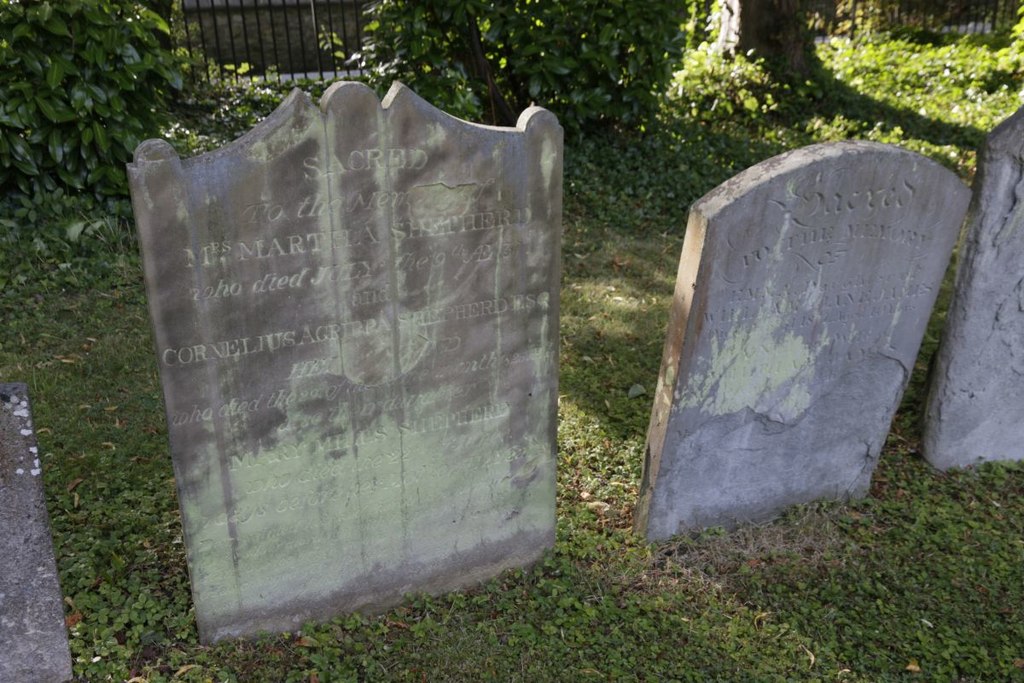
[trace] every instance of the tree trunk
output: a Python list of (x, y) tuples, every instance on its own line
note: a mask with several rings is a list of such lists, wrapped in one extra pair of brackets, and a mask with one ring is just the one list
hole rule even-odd
[(810, 72), (811, 61), (809, 55), (813, 47), (806, 27), (802, 0), (722, 0), (721, 19), (718, 46), (724, 53), (732, 55), (752, 51), (758, 56), (782, 65), (784, 69), (794, 75), (805, 76)]

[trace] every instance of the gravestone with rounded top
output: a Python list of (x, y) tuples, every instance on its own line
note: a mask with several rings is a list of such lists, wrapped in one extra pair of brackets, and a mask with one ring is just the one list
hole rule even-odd
[(27, 387), (19, 383), (0, 384), (0, 683), (58, 683), (72, 678), (71, 660), (63, 608), (63, 596), (59, 585), (47, 510), (45, 504), (41, 461), (30, 409)]
[(811, 146), (775, 157), (744, 171), (700, 199), (691, 207), (649, 431), (637, 527), (652, 540), (693, 529), (767, 519), (787, 506), (820, 498), (843, 499), (865, 493), (896, 407), (907, 382), (968, 201), (968, 191), (953, 173), (917, 154), (874, 142), (847, 142)]
[(980, 153), (964, 243), (960, 252), (956, 284), (940, 346), (932, 371), (925, 418), (923, 454), (937, 468), (962, 467), (990, 460), (1024, 460), (1024, 107), (992, 131)]
[(553, 115), (535, 106), (522, 114), (516, 129), (475, 125), (451, 118), (397, 83), (382, 101), (361, 83), (339, 83), (328, 89), (317, 108), (297, 90), (271, 116), (235, 143), (197, 158), (180, 160), (167, 143), (149, 140), (140, 145), (129, 168), (200, 634), (204, 642), (253, 632), (297, 629), (306, 620), (390, 606), (407, 593), (451, 590), (533, 561), (553, 544), (562, 132)]

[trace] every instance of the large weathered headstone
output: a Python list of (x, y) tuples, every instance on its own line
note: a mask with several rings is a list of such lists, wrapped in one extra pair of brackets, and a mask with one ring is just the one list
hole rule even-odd
[(968, 191), (954, 174), (922, 156), (889, 146), (863, 141), (810, 146), (761, 162), (716, 188), (693, 205), (682, 252), (663, 361), (650, 424), (637, 527), (655, 540), (689, 529), (765, 519), (789, 505), (821, 498), (843, 499), (865, 493), (893, 415), (910, 373), (968, 201)]
[(924, 457), (938, 468), (960, 467), (992, 460), (1024, 460), (1024, 109), (1020, 110), (992, 131), (979, 155), (978, 167), (964, 244), (960, 252), (956, 284), (939, 350), (932, 369), (925, 424), (923, 447)]
[(0, 384), (0, 683), (55, 683), (68, 680), (72, 677), (71, 660), (64, 618), (62, 593), (59, 586), (42, 480), (42, 470), (29, 407), (27, 388), (24, 384)]
[(332, 85), (317, 108), (298, 90), (253, 131), (221, 150), (182, 162), (165, 142), (142, 143), (129, 169), (156, 342), (200, 636), (207, 641), (264, 630), (287, 630), (346, 611), (378, 609), (397, 602), (406, 592), (438, 592), (463, 586), (536, 559), (553, 544), (562, 132), (553, 115), (536, 107), (523, 112), (517, 128), (477, 126), (452, 118), (397, 84), (382, 102), (361, 83)]

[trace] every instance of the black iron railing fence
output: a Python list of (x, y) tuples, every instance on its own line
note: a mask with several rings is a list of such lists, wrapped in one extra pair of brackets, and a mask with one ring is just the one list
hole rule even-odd
[(355, 68), (349, 59), (360, 50), (363, 31), (363, 10), (368, 0), (182, 0), (175, 34), (205, 68), (207, 77), (211, 72), (234, 77), (264, 77), (282, 79), (305, 77), (322, 78), (345, 74)]
[(809, 17), (812, 28), (821, 36), (852, 36), (900, 28), (967, 34), (987, 33), (1008, 29), (1016, 23), (1020, 0), (812, 0), (809, 4)]
[[(351, 73), (358, 68), (350, 59), (360, 51), (365, 20), (364, 11), (372, 0), (180, 0), (175, 30), (178, 42), (195, 56), (201, 68), (194, 70), (202, 77), (262, 77), (280, 79), (333, 77)], [(808, 0), (810, 26), (820, 36), (858, 35), (900, 27), (962, 33), (984, 33), (1006, 29), (1015, 23), (1021, 0)], [(706, 11), (711, 12), (718, 4), (716, 0), (705, 0)]]

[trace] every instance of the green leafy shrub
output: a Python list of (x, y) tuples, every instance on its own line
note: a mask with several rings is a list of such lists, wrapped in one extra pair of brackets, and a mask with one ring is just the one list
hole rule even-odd
[(1019, 77), (1024, 75), (1024, 4), (1020, 5), (1017, 14), (1018, 20), (1010, 31), (1010, 44), (999, 52), (1000, 63), (1003, 68), (1014, 73)]
[(168, 33), (168, 25), (157, 14), (134, 0), (63, 0), (57, 2), (19, 1), (0, 2), (0, 187), (15, 187), (27, 195), (64, 187), (89, 190), (98, 196), (124, 194), (127, 185), (123, 166), (140, 140), (159, 131), (163, 96), (168, 88), (180, 89), (181, 81), (173, 55), (159, 44), (158, 33)]
[[(930, 45), (888, 37), (856, 41), (834, 40), (819, 47), (819, 53), (838, 85), (850, 86), (847, 90), (868, 95), (871, 101), (884, 104), (895, 110), (887, 118), (893, 123), (906, 124), (892, 116), (900, 110), (920, 115), (922, 127), (938, 128), (947, 123), (960, 128), (947, 134), (951, 142), (973, 148), (981, 143), (981, 136), (993, 128), (1010, 111), (1019, 106), (1024, 93), (1017, 75), (1000, 57), (1002, 41), (987, 37), (963, 36), (948, 44)], [(843, 103), (848, 113), (858, 114), (850, 104)]]
[(605, 125), (641, 126), (657, 108), (660, 94), (669, 80), (684, 43), (679, 3), (666, 0), (635, 2), (628, 0), (579, 0), (498, 2), (494, 0), (382, 0), (370, 9), (369, 37), (361, 62), (375, 84), (386, 86), (399, 78), (427, 99), (462, 117), (510, 125), (520, 111), (535, 101), (555, 112), (566, 127), (574, 130)]
[(788, 85), (778, 83), (764, 66), (763, 60), (739, 54), (728, 60), (706, 43), (688, 52), (668, 91), (668, 100), (677, 108), (699, 121), (718, 121), (732, 126), (738, 119), (757, 120), (779, 110), (779, 99), (789, 91)]
[(111, 197), (100, 200), (83, 193), (69, 194), (59, 188), (32, 196), (15, 192), (0, 196), (0, 318), (7, 319), (20, 315), (26, 293), (30, 290), (34, 295), (46, 292), (94, 287), (99, 289), (119, 283), (139, 281), (141, 275), (136, 245), (130, 221), (131, 210), (127, 199)]
[(252, 81), (248, 79), (221, 78), (192, 84), (171, 106), (173, 122), (164, 130), (164, 135), (182, 157), (194, 156), (220, 147), (243, 135), (272, 113), (294, 88), (298, 88), (309, 94), (313, 101), (317, 101), (332, 81), (313, 79)]

